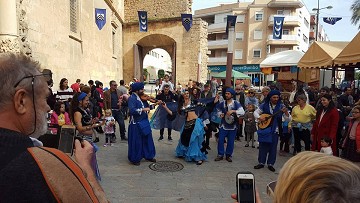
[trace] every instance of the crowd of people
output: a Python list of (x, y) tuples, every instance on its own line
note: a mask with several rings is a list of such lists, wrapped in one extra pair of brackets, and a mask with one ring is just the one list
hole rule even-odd
[[(0, 59), (0, 73), (8, 80), (0, 80), (3, 96), (0, 100), (0, 162), (0, 200), (13, 202), (24, 201), (37, 202), (84, 198), (92, 202), (107, 202), (104, 192), (98, 182), (101, 178), (96, 159), (96, 151), (100, 149), (96, 144), (100, 140), (98, 136), (104, 132), (105, 140), (104, 147), (112, 146), (117, 140), (115, 131), (119, 131), (121, 141), (128, 143), (128, 161), (138, 167), (143, 159), (155, 163), (156, 151), (153, 139), (153, 129), (160, 129), (159, 142), (164, 139), (164, 129), (167, 128), (169, 142), (173, 140), (171, 134), (173, 130), (181, 132), (177, 146), (174, 150), (177, 157), (181, 157), (200, 166), (206, 161), (212, 135), (217, 138), (217, 155), (213, 160), (233, 162), (235, 141), (240, 142), (245, 131), (246, 147), (256, 148), (256, 132), (258, 145), (258, 162), (253, 169), (262, 169), (266, 164), (270, 171), (275, 171), (276, 157), (279, 151), (280, 155), (289, 154), (292, 146), (295, 157), (291, 159), (280, 173), (279, 182), (283, 180), (282, 176), (291, 177), (285, 173), (285, 168), (298, 164), (297, 157), (307, 156), (302, 151), (302, 140), (306, 151), (312, 150), (335, 156), (339, 156), (354, 162), (360, 161), (360, 107), (351, 88), (346, 88), (343, 94), (338, 97), (325, 87), (321, 89), (318, 95), (314, 94), (315, 101), (309, 101), (310, 93), (299, 85), (290, 96), (291, 101), (278, 90), (270, 87), (263, 87), (260, 95), (256, 95), (256, 91), (237, 84), (234, 89), (230, 87), (219, 87), (215, 79), (210, 80), (204, 85), (191, 81), (184, 86), (172, 84), (170, 77), (166, 75), (154, 99), (144, 93), (144, 83), (134, 80), (130, 86), (126, 88), (124, 80), (120, 80), (120, 88), (114, 80), (109, 81), (109, 88), (104, 88), (102, 82), (89, 80), (87, 85), (83, 85), (79, 79), (69, 87), (67, 78), (61, 79), (57, 93), (52, 95), (51, 88), (53, 84), (51, 70), (41, 70), (40, 64), (25, 56), (12, 54), (1, 54)], [(74, 161), (60, 151), (49, 148), (43, 148), (41, 143), (37, 138), (45, 134), (49, 123), (60, 126), (72, 124), (76, 129), (76, 136), (74, 154)], [(149, 121), (149, 111), (156, 109), (154, 114)], [(15, 195), (20, 191), (28, 191), (23, 196)], [(346, 165), (352, 165), (346, 161), (337, 161)], [(125, 119), (130, 123), (125, 129)], [(274, 193), (282, 193), (278, 188)], [(52, 108), (51, 117), (47, 116)], [(280, 151), (277, 147), (280, 139)]]

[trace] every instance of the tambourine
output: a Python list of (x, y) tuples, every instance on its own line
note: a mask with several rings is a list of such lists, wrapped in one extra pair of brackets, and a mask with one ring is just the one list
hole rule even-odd
[(229, 115), (227, 114), (225, 114), (224, 118), (226, 123), (230, 125), (232, 125), (236, 123), (238, 119), (236, 113), (233, 113)]

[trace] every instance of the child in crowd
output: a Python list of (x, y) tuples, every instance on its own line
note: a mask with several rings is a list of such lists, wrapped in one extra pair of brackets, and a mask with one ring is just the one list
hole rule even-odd
[(290, 147), (289, 149), (291, 134), (291, 128), (289, 128), (289, 122), (288, 122), (284, 120), (282, 122), (282, 132), (280, 136), (280, 148), (279, 155), (284, 156), (285, 154), (290, 152)]
[[(50, 124), (55, 125), (61, 126), (66, 125), (70, 125), (71, 123), (69, 116), (69, 115), (65, 110), (65, 106), (64, 102), (60, 101), (59, 101), (55, 103), (53, 112), (52, 112), (50, 120)], [(53, 129), (52, 132), (53, 134), (57, 134), (57, 129)]]
[(322, 153), (328, 154), (329, 155), (333, 155), (333, 152), (331, 147), (332, 141), (333, 140), (329, 137), (326, 136), (322, 138), (321, 141), (321, 147), (322, 147), (320, 151)]
[(113, 116), (112, 117), (112, 113), (111, 109), (107, 109), (106, 111), (105, 109), (105, 119), (104, 117), (105, 123), (104, 132), (106, 137), (105, 140), (105, 144), (102, 146), (106, 147), (109, 146), (113, 146), (113, 144), (111, 144), (111, 138), (114, 137), (115, 137), (115, 130), (114, 126), (115, 124), (115, 120)]
[(252, 142), (252, 148), (255, 148), (254, 141), (254, 134), (257, 130), (255, 118), (254, 116), (255, 106), (254, 104), (249, 104), (247, 107), (247, 111), (244, 116), (245, 126), (244, 130), (246, 137), (247, 145), (246, 143), (245, 147), (249, 147), (249, 143), (251, 139)]

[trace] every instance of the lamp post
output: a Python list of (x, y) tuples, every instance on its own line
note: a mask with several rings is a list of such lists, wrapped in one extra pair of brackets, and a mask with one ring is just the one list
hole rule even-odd
[(330, 9), (334, 8), (331, 6), (323, 7), (324, 8), (319, 8), (319, 0), (318, 0), (318, 4), (317, 8), (313, 8), (312, 11), (316, 11), (316, 34), (315, 41), (318, 41), (319, 23), (319, 11), (323, 9)]
[(226, 70), (226, 74), (225, 85), (229, 87), (231, 87), (232, 69), (233, 54), (234, 46), (234, 39), (233, 41), (235, 29), (234, 26), (229, 26), (228, 33), (228, 44), (227, 57)]

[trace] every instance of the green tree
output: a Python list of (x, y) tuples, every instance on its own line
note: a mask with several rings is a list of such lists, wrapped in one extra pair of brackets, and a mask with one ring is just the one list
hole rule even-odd
[(145, 67), (143, 70), (143, 77), (144, 81), (146, 81), (149, 74), (147, 69)]
[[(353, 4), (352, 4), (350, 9), (352, 12), (351, 23), (355, 25), (357, 25), (359, 22), (360, 18), (360, 0), (354, 0)], [(360, 24), (359, 24), (358, 29), (360, 29)]]
[(165, 75), (165, 71), (163, 69), (159, 69), (158, 72), (158, 79), (160, 79), (164, 77)]

